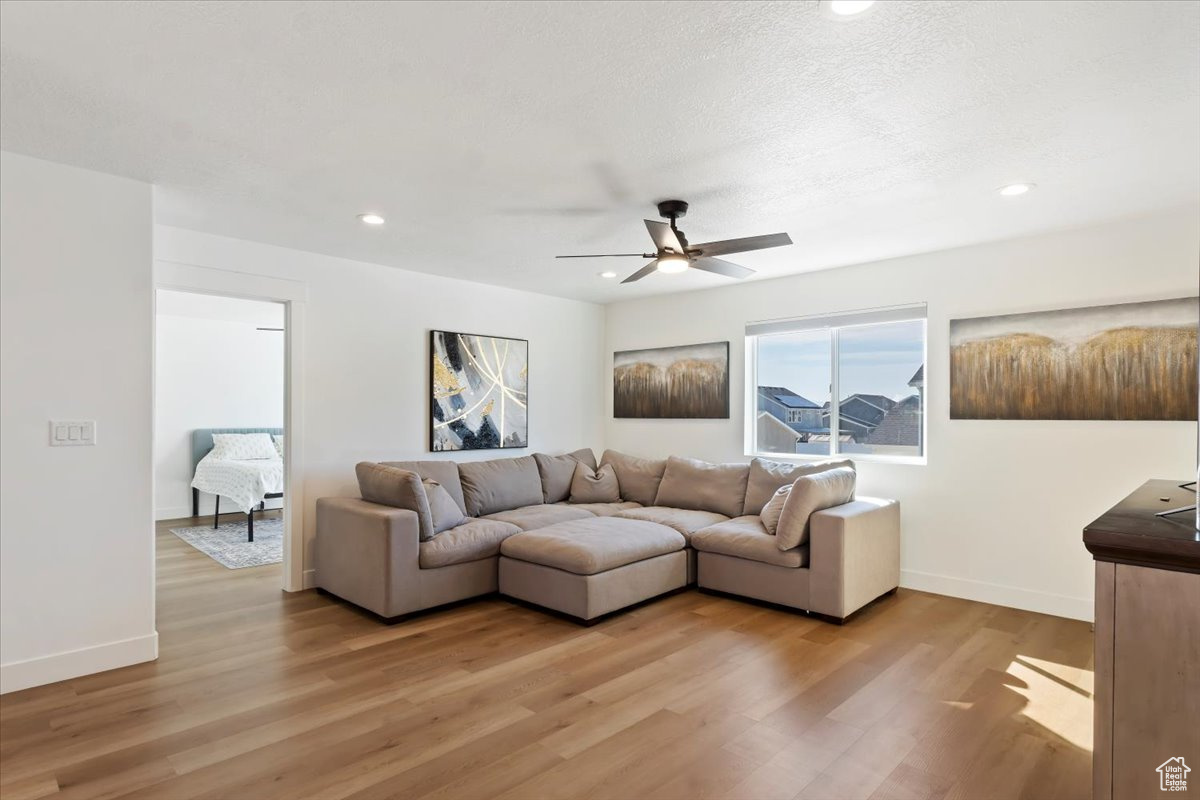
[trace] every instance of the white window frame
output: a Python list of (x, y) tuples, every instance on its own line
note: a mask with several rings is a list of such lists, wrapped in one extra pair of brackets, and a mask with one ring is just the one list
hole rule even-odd
[[(921, 465), (927, 465), (929, 452), (928, 421), (928, 325), (927, 304), (922, 303), (908, 305), (748, 323), (745, 332), (746, 396), (745, 401), (745, 454), (749, 457), (760, 457), (776, 460), (817, 461), (844, 456), (860, 461)], [(839, 334), (841, 329), (895, 322), (908, 322), (921, 320), (923, 344), (922, 362), (926, 384), (921, 394), (921, 452), (920, 456), (837, 452), (840, 430), (839, 375)], [(830, 389), (830, 452), (821, 454), (805, 453), (764, 453), (758, 451), (757, 427), (758, 407), (758, 340), (759, 336), (810, 331), (824, 330), (829, 332), (831, 360)]]

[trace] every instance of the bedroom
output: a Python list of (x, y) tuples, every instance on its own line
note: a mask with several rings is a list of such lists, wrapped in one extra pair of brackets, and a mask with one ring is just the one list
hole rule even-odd
[(280, 303), (162, 289), (156, 293), (155, 336), (155, 428), (154, 432), (155, 516), (159, 547), (169, 550), (182, 567), (213, 576), (224, 574), (212, 568), (212, 561), (228, 570), (258, 569), (280, 583), (283, 534), (283, 473), (285, 374), (285, 308)]

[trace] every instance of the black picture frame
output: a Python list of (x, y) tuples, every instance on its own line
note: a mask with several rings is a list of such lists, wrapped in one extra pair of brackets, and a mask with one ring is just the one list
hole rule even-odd
[(530, 363), (529, 341), (522, 338), (489, 334), (482, 334), (436, 329), (430, 329), (426, 356), (428, 368), (427, 379), (427, 397), (430, 405), (427, 410), (428, 426), (428, 448), (430, 452), (460, 452), (484, 450), (520, 450), (529, 448), (529, 409), (528, 378), (526, 379), (524, 441), (518, 445), (504, 445), (503, 430), (498, 431), (500, 444), (493, 446), (482, 447), (472, 446), (456, 448), (439, 448), (437, 439), (438, 414), (441, 408), (436, 395), (436, 370), (437, 336), (467, 337), (520, 343), (525, 348), (525, 367), (527, 376)]

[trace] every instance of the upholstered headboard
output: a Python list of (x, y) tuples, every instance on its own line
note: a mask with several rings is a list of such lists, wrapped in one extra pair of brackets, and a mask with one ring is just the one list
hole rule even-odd
[(222, 434), (265, 433), (279, 435), (284, 433), (283, 428), (227, 428), (195, 429), (192, 433), (192, 441), (191, 458), (193, 475), (197, 464), (213, 449), (213, 434)]

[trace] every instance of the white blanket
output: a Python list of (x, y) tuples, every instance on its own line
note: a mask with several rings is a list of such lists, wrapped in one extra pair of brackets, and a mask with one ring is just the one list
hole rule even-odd
[(211, 452), (198, 463), (191, 486), (201, 491), (233, 500), (243, 513), (248, 513), (262, 501), (266, 494), (282, 493), (284, 489), (283, 459), (229, 460), (213, 459)]

